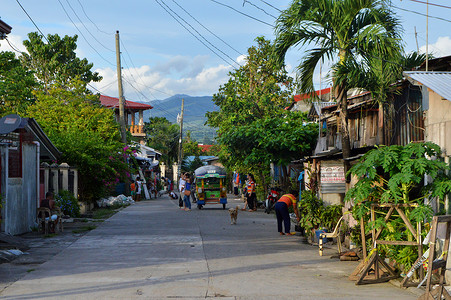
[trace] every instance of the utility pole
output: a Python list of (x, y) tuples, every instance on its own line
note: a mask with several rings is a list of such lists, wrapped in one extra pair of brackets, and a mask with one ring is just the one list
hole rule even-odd
[(116, 31), (115, 39), (116, 43), (116, 49), (117, 71), (118, 84), (119, 100), (119, 120), (121, 136), (121, 139), (124, 144), (126, 144), (126, 135), (125, 114), (125, 108), (124, 110), (125, 103), (123, 95), (123, 88), (122, 84), (121, 67), (120, 50), (119, 35), (119, 31)]
[(178, 163), (178, 180), (181, 176), (181, 165), (183, 157), (183, 152), (182, 154), (183, 149), (182, 145), (183, 131), (183, 124), (184, 106), (184, 99), (182, 98), (181, 110), (180, 121), (180, 129), (179, 144)]
[(429, 0), (427, 0), (426, 7), (426, 64), (425, 69), (426, 67), (426, 73), (428, 70), (428, 65), (429, 61), (428, 56), (428, 17), (429, 19), (428, 14)]
[(417, 52), (419, 55), (419, 50), (418, 39), (417, 35), (416, 26), (414, 26), (415, 36), (416, 44), (417, 48)]

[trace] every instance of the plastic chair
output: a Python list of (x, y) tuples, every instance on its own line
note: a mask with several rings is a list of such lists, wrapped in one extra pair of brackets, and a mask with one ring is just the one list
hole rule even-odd
[(323, 254), (323, 238), (337, 238), (338, 252), (339, 253), (341, 253), (342, 252), (340, 232), (340, 226), (344, 216), (342, 216), (337, 223), (332, 233), (322, 233), (320, 234), (318, 243), (319, 247), (319, 253), (321, 257)]
[(49, 209), (45, 207), (41, 207), (37, 209), (38, 227), (38, 232), (41, 232), (47, 235), (49, 231), (49, 219), (51, 215), (50, 209)]

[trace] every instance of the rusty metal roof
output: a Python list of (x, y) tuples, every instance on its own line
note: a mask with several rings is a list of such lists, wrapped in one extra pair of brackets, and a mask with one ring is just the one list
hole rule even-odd
[(429, 72), (423, 71), (410, 71), (402, 73), (415, 85), (423, 85), (427, 87), (447, 100), (451, 101), (451, 72), (439, 71), (440, 72), (434, 71), (436, 72), (430, 71)]

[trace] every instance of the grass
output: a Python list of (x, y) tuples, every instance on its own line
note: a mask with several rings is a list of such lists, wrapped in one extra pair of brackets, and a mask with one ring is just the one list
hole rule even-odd
[(28, 269), (29, 270), (25, 271), (29, 273), (35, 271), (35, 269)]
[(72, 230), (72, 232), (77, 234), (80, 233), (84, 233), (92, 230), (98, 227), (94, 225), (86, 225), (88, 226), (84, 226), (78, 229)]
[(57, 236), (57, 233), (51, 233), (43, 236), (45, 237), (43, 238), (49, 238)]
[(115, 214), (120, 208), (124, 207), (126, 206), (120, 205), (115, 205), (111, 207), (101, 208), (100, 208), (93, 210), (93, 214), (92, 218), (95, 219), (107, 219)]

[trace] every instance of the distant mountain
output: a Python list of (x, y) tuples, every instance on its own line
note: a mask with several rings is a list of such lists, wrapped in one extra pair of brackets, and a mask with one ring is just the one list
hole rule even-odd
[(212, 101), (212, 96), (191, 96), (182, 94), (178, 94), (162, 100), (156, 100), (145, 103), (151, 105), (155, 108), (144, 112), (144, 122), (148, 121), (150, 117), (166, 117), (170, 122), (175, 123), (177, 122), (177, 116), (181, 111), (181, 107), (182, 99), (184, 99), (184, 133), (188, 130), (191, 132), (191, 136), (199, 142), (204, 143), (213, 139), (216, 135), (216, 131), (212, 128), (204, 125), (206, 120), (205, 113), (209, 111), (216, 111), (219, 109)]

